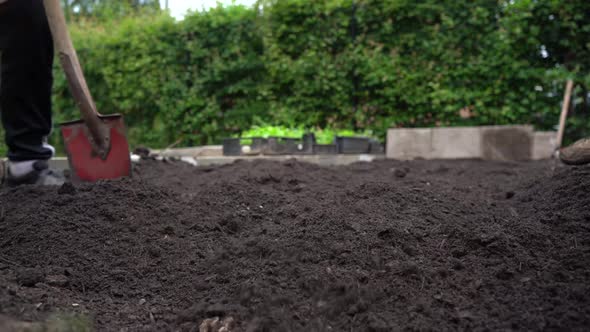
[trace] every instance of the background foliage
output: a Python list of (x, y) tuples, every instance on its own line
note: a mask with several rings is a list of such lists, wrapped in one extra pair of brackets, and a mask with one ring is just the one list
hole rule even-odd
[(134, 14), (139, 11), (155, 13), (161, 11), (160, 0), (60, 0), (67, 20), (77, 20), (91, 17), (96, 20), (110, 20), (114, 18), (122, 17)]
[[(73, 15), (71, 30), (92, 91), (102, 113), (124, 113), (132, 143), (160, 147), (179, 141), (184, 145), (215, 143), (255, 126), (276, 125), (292, 128), (327, 128), (359, 131), (370, 130), (383, 139), (387, 128), (448, 125), (533, 124), (539, 129), (551, 129), (557, 124), (565, 79), (576, 79), (576, 110), (568, 126), (568, 138), (590, 134), (587, 89), (590, 83), (590, 2), (585, 0), (316, 0), (262, 0), (253, 8), (234, 6), (192, 13), (179, 23), (151, 3), (131, 3), (122, 10), (105, 9), (94, 15)], [(57, 66), (54, 99), (57, 121), (78, 117), (62, 74)]]

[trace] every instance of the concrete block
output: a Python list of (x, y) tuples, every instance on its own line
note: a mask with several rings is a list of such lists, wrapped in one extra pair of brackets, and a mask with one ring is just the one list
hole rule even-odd
[(477, 127), (444, 127), (440, 128), (432, 128), (432, 158), (441, 159), (464, 159), (481, 158), (482, 152), (481, 137), (481, 128)]
[(553, 131), (546, 132), (535, 132), (533, 138), (532, 159), (535, 160), (550, 159), (553, 157), (556, 147), (557, 133)]
[(533, 138), (534, 134), (532, 126), (524, 125), (520, 126), (487, 126), (481, 127), (482, 139), (481, 137), (482, 158), (486, 160), (504, 160), (508, 161), (527, 160), (531, 159), (533, 148)]
[(431, 159), (432, 153), (432, 128), (397, 128), (395, 129), (389, 129), (387, 137), (386, 157), (392, 159), (398, 159), (405, 160), (419, 158)]

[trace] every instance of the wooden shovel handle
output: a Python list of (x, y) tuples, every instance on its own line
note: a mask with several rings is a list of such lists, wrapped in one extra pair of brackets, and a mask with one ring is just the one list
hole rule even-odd
[(571, 79), (567, 81), (564, 96), (561, 114), (560, 117), (560, 121), (557, 135), (556, 148), (560, 149), (562, 145), (565, 130), (565, 126), (569, 109), (571, 98), (574, 83)]
[(96, 153), (104, 159), (106, 158), (110, 149), (110, 140), (109, 129), (103, 124), (87, 85), (86, 81), (75, 50), (68, 31), (66, 21), (60, 4), (60, 0), (43, 0), (44, 5), (49, 25), (53, 38), (56, 49), (59, 54), (61, 64), (69, 84), (70, 90), (84, 121), (90, 132), (92, 145)]

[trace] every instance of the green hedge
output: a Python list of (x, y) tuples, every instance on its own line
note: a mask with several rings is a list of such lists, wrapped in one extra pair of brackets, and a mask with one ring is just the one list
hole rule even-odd
[[(180, 139), (186, 144), (202, 144), (215, 141), (229, 132), (239, 131), (245, 123), (251, 123), (252, 113), (265, 118), (269, 111), (260, 93), (259, 85), (266, 77), (263, 55), (262, 39), (258, 30), (256, 11), (240, 7), (232, 7), (227, 9), (220, 8), (204, 13), (197, 13), (178, 23), (166, 15), (130, 17), (118, 22), (96, 25), (87, 22), (72, 26), (72, 34), (99, 110), (104, 113), (119, 112), (124, 114), (129, 128), (129, 136), (132, 143), (160, 147)], [(54, 100), (60, 120), (77, 116), (63, 76), (58, 73), (55, 87), (56, 91)]]
[[(72, 25), (71, 30), (92, 91), (101, 113), (121, 112), (126, 116), (131, 143), (162, 147), (179, 140), (185, 145), (217, 143), (224, 137), (234, 136), (256, 125), (279, 125), (293, 128), (314, 127), (354, 130), (371, 130), (383, 138), (388, 127), (503, 124), (533, 124), (540, 129), (550, 129), (557, 123), (565, 79), (571, 77), (587, 87), (590, 82), (590, 2), (585, 0), (560, 1), (548, 0), (354, 0), (282, 0), (261, 2), (257, 9), (234, 6), (193, 13), (179, 23), (165, 14), (142, 15), (109, 22), (82, 21)], [(78, 117), (62, 74), (57, 65), (54, 100), (57, 121)], [(590, 134), (588, 118), (580, 111), (570, 122), (570, 136)], [(580, 104), (584, 89), (581, 84), (576, 93)], [(467, 110), (468, 117), (460, 117), (460, 109)]]

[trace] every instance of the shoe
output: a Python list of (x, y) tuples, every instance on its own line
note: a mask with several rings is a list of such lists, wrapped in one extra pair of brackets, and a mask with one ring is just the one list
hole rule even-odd
[(6, 167), (6, 183), (9, 187), (13, 187), (21, 185), (40, 185), (59, 186), (65, 183), (65, 178), (63, 173), (50, 169), (47, 160), (39, 160), (32, 163), (32, 171), (20, 176), (12, 176), (9, 163)]
[(590, 163), (590, 138), (586, 138), (578, 141), (568, 147), (561, 149), (559, 156), (563, 163), (570, 165), (582, 165)]

